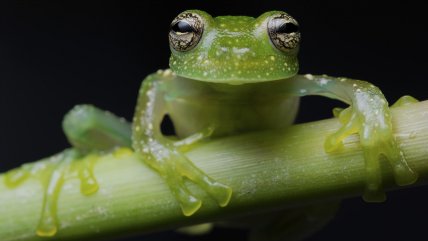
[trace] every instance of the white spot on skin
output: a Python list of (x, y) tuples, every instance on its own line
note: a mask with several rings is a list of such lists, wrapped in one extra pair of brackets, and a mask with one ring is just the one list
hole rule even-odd
[(244, 54), (250, 51), (252, 51), (248, 48), (239, 48), (233, 47), (233, 50), (232, 48), (233, 53), (239, 56)]
[(275, 61), (275, 57), (273, 56), (272, 56), (269, 58), (273, 61)]
[(169, 69), (168, 69), (164, 71), (163, 76), (168, 77), (173, 76), (173, 72)]
[(314, 79), (313, 75), (309, 74), (307, 74), (303, 76), (309, 80), (313, 80)]
[(327, 83), (331, 81), (330, 80), (323, 78), (322, 77), (319, 81), (319, 84), (322, 86), (327, 85), (325, 84), (329, 84)]
[(307, 93), (307, 90), (305, 89), (301, 89), (298, 91), (302, 94)]

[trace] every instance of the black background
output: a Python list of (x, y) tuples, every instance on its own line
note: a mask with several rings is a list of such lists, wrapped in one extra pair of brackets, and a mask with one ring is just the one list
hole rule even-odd
[[(167, 34), (170, 22), (180, 12), (187, 9), (202, 9), (214, 15), (244, 15), (257, 16), (268, 10), (285, 10), (300, 22), (303, 39), (300, 57), (301, 73), (327, 74), (368, 80), (381, 88), (391, 103), (404, 94), (410, 94), (420, 99), (428, 99), (425, 84), (428, 78), (425, 74), (427, 64), (428, 22), (424, 5), (415, 1), (380, 2), (370, 1), (253, 1), (225, 1), (216, 0), (194, 1), (141, 1), (137, 4), (114, 2), (87, 5), (74, 2), (48, 3), (37, 1), (17, 1), (0, 5), (0, 172), (57, 152), (67, 146), (60, 124), (63, 116), (74, 104), (91, 103), (131, 120), (138, 90), (142, 79), (159, 68), (167, 68), (169, 53)], [(359, 198), (345, 200), (335, 220), (309, 241), (327, 240), (404, 240), (409, 241), (426, 240), (426, 229), (428, 225), (428, 188), (417, 187), (389, 193), (387, 202), (382, 204), (366, 204)], [(319, 97), (305, 97), (298, 120), (302, 122), (331, 117), (331, 108), (340, 103)], [(170, 232), (146, 235), (137, 240), (243, 240), (244, 233), (216, 230), (212, 235), (196, 238), (191, 238)]]

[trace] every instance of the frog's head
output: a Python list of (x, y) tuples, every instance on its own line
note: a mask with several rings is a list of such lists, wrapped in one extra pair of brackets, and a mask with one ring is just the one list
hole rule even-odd
[(235, 84), (269, 81), (287, 78), (295, 75), (298, 71), (298, 63), (297, 56), (300, 40), (300, 35), (297, 21), (285, 12), (277, 11), (267, 12), (256, 18), (241, 16), (221, 16), (213, 18), (208, 13), (197, 10), (189, 10), (180, 14), (172, 21), (169, 36), (170, 47), (172, 52), (170, 60), (170, 67), (178, 76), (209, 82)]

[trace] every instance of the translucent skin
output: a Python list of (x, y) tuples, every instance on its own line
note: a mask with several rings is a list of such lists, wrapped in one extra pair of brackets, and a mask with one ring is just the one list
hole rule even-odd
[[(5, 184), (13, 189), (31, 177), (39, 179), (43, 186), (44, 198), (40, 221), (36, 230), (38, 236), (52, 236), (57, 232), (59, 220), (56, 213), (58, 196), (64, 183), (68, 177), (76, 176), (80, 179), (82, 195), (90, 195), (98, 191), (98, 185), (92, 168), (97, 159), (97, 153), (115, 150), (128, 153), (129, 149), (114, 149), (118, 147), (130, 147), (141, 156), (141, 160), (155, 170), (165, 181), (180, 204), (183, 214), (190, 217), (202, 206), (202, 201), (189, 190), (184, 182), (185, 177), (199, 186), (222, 207), (227, 206), (232, 196), (232, 189), (207, 175), (186, 158), (185, 151), (197, 142), (213, 136), (223, 136), (252, 131), (284, 128), (292, 123), (297, 112), (299, 96), (318, 95), (340, 100), (350, 105), (346, 109), (333, 111), (343, 126), (326, 138), (325, 147), (326, 152), (337, 151), (342, 145), (342, 141), (351, 134), (359, 134), (366, 164), (367, 176), (363, 198), (368, 201), (382, 201), (386, 198), (382, 188), (379, 160), (381, 155), (385, 156), (393, 168), (397, 185), (407, 185), (416, 181), (417, 176), (409, 167), (393, 135), (389, 106), (380, 90), (368, 82), (322, 75), (298, 75), (297, 47), (282, 51), (272, 43), (267, 29), (269, 20), (276, 16), (287, 14), (279, 11), (268, 12), (256, 18), (237, 16), (224, 16), (213, 18), (203, 11), (193, 10), (184, 13), (198, 14), (204, 23), (203, 34), (195, 47), (188, 51), (178, 51), (171, 47), (170, 70), (160, 71), (148, 76), (141, 85), (132, 128), (121, 118), (87, 105), (77, 106), (64, 117), (63, 128), (73, 148), (58, 154), (35, 166), (25, 166), (11, 171), (6, 175)], [(160, 124), (167, 113), (172, 118), (179, 140), (175, 140), (162, 136)], [(416, 100), (406, 97), (398, 100), (397, 105), (403, 105)]]
[[(196, 141), (212, 136), (221, 136), (256, 130), (283, 128), (291, 123), (295, 115), (297, 107), (297, 96), (319, 95), (340, 100), (351, 105), (337, 116), (343, 125), (337, 132), (326, 138), (325, 151), (334, 151), (341, 147), (343, 139), (354, 133), (359, 133), (366, 163), (367, 171), (366, 188), (363, 195), (364, 199), (370, 201), (382, 201), (386, 198), (382, 190), (379, 160), (381, 154), (386, 156), (393, 168), (398, 185), (412, 184), (418, 177), (408, 166), (394, 138), (388, 104), (380, 90), (368, 82), (343, 78), (336, 78), (327, 76), (297, 75), (298, 66), (297, 59), (298, 47), (284, 51), (276, 48), (269, 36), (268, 23), (274, 17), (288, 14), (278, 11), (268, 12), (256, 18), (238, 16), (224, 16), (213, 18), (207, 13), (197, 10), (189, 10), (178, 16), (199, 16), (203, 24), (203, 33), (196, 46), (187, 51), (178, 51), (171, 45), (170, 70), (161, 71), (146, 78), (141, 87), (133, 123), (133, 148), (142, 154), (142, 159), (164, 178), (179, 201), (185, 215), (192, 215), (203, 204), (185, 187), (184, 176), (197, 184), (218, 201), (220, 206), (226, 206), (231, 196), (231, 189), (225, 185), (217, 182), (193, 165), (179, 148), (188, 148)], [(183, 140), (176, 142), (161, 135), (159, 124), (167, 113), (171, 116), (178, 135)]]

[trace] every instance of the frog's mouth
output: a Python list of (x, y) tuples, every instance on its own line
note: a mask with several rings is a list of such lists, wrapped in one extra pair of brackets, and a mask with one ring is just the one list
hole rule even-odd
[(291, 77), (297, 74), (298, 70), (298, 60), (293, 61), (288, 58), (296, 58), (292, 56), (274, 56), (273, 55), (255, 60), (248, 59), (239, 61), (237, 60), (228, 61), (203, 59), (199, 60), (185, 59), (187, 60), (180, 59), (179, 57), (171, 56), (170, 61), (170, 67), (178, 76), (201, 81), (213, 83), (238, 84), (272, 81)]

